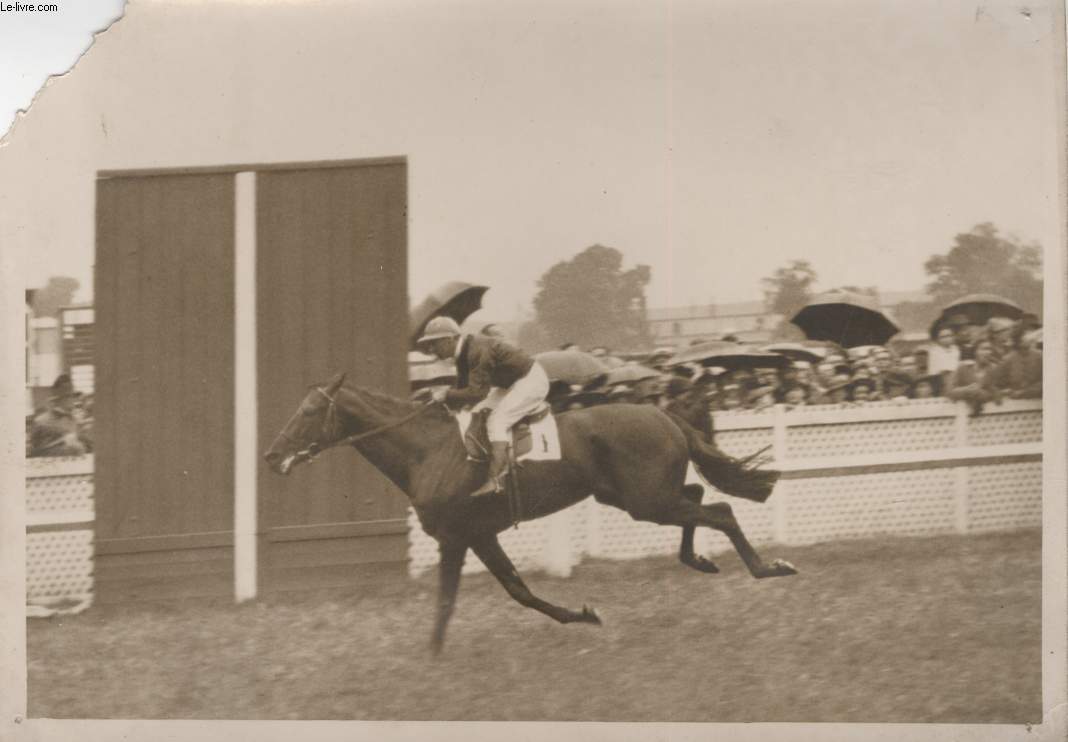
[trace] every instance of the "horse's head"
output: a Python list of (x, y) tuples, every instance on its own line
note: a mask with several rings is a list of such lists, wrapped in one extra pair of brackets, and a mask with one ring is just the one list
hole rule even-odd
[(344, 382), (345, 374), (339, 374), (326, 385), (311, 388), (272, 444), (264, 457), (271, 469), (277, 473), (287, 476), (296, 465), (312, 460), (322, 450), (337, 441), (340, 435), (340, 428), (336, 407), (335, 397)]

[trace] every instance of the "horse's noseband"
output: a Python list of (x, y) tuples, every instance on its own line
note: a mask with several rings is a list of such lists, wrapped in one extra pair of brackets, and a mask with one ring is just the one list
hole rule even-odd
[[(360, 440), (378, 435), (388, 430), (404, 424), (416, 418), (435, 405), (433, 401), (422, 406), (400, 419), (373, 429), (352, 435), (342, 439), (327, 440), (329, 434), (333, 433), (338, 425), (337, 404), (336, 399), (328, 394), (320, 386), (314, 389), (329, 401), (329, 406), (321, 424), (318, 440), (311, 442), (304, 448), (293, 454), (298, 461), (312, 461), (321, 453), (327, 449), (342, 445), (350, 445)], [(283, 431), (282, 436), (295, 446), (301, 444)]]

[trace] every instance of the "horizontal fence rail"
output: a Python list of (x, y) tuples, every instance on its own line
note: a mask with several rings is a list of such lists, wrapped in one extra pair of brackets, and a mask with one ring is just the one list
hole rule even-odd
[[(738, 458), (768, 446), (772, 460), (766, 465), (784, 472), (771, 498), (764, 505), (724, 496), (707, 486), (705, 500), (728, 499), (751, 542), (799, 545), (837, 539), (884, 535), (928, 535), (1013, 529), (1041, 525), (1042, 409), (1041, 400), (1008, 400), (972, 417), (969, 406), (940, 398), (789, 409), (781, 405), (762, 411), (717, 412), (714, 416), (717, 445)], [(501, 534), (501, 543), (519, 568), (566, 575), (583, 557), (625, 559), (676, 553), (681, 529), (633, 521), (627, 514), (591, 500)], [(413, 513), (410, 517), (410, 574), (420, 574), (437, 563), (437, 544), (422, 532)], [(732, 549), (725, 535), (698, 528), (695, 548), (712, 554)], [(473, 558), (464, 565), (468, 573), (485, 569)], [(687, 481), (700, 482), (692, 467)]]
[[(773, 459), (768, 466), (784, 472), (770, 500), (763, 504), (728, 498), (751, 542), (794, 545), (879, 535), (924, 535), (983, 532), (1041, 525), (1042, 407), (1040, 400), (1008, 400), (972, 417), (967, 405), (937, 399), (871, 403), (860, 406), (824, 406), (789, 410), (781, 406), (764, 411), (716, 412), (716, 443), (730, 455), (743, 456), (767, 446)], [(93, 587), (93, 456), (67, 458), (33, 458), (26, 461), (27, 603), (31, 606), (89, 603)], [(584, 558), (626, 559), (676, 553), (680, 529), (633, 521), (626, 513), (596, 503), (591, 498), (572, 508), (504, 532), (500, 541), (519, 568), (565, 575)], [(408, 513), (409, 573), (417, 576), (438, 563), (437, 543), (422, 531), (413, 513)], [(712, 554), (732, 548), (723, 535), (699, 528), (694, 546)], [(467, 572), (485, 569), (476, 558), (464, 565)], [(723, 496), (706, 487), (706, 502)], [(393, 529), (404, 529), (403, 521), (389, 521)], [(688, 481), (700, 481), (691, 469)]]

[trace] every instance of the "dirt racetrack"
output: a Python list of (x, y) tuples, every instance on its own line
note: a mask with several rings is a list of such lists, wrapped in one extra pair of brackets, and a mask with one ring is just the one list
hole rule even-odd
[(768, 546), (765, 555), (789, 559), (802, 571), (793, 578), (751, 580), (735, 554), (721, 555), (719, 575), (702, 575), (666, 557), (627, 562), (587, 561), (567, 580), (528, 575), (527, 583), (541, 597), (574, 607), (588, 601), (600, 611), (605, 627), (561, 626), (514, 603), (488, 574), (465, 577), (444, 654), (434, 661), (426, 650), (434, 604), (435, 576), (389, 584), (355, 585), (343, 592), (276, 594), (239, 607), (221, 600), (94, 607), (81, 616), (28, 621), (30, 717), (316, 719), (961, 722), (1040, 722), (1041, 534), (1034, 530), (1005, 534), (920, 539), (890, 538), (798, 547)]

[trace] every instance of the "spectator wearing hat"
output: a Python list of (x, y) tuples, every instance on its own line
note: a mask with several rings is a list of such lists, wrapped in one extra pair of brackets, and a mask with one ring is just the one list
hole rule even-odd
[(804, 385), (798, 382), (790, 382), (784, 386), (783, 393), (783, 402), (790, 408), (805, 406), (807, 402), (808, 390)]
[(937, 331), (935, 343), (927, 349), (927, 373), (931, 375), (938, 375), (942, 377), (944, 383), (960, 364), (961, 358), (961, 350), (956, 341), (956, 335), (952, 327), (943, 327)]
[(916, 366), (915, 376), (919, 377), (928, 375), (930, 373), (929, 368), (929, 348), (921, 347), (916, 349), (913, 354)]
[(916, 356), (911, 354), (901, 356), (897, 365), (897, 370), (914, 380), (921, 376), (917, 363)]
[(1025, 331), (1022, 324), (1016, 324), (1010, 331), (1010, 350), (981, 381), (983, 387), (988, 390), (995, 390), (1012, 399), (1042, 399), (1043, 373), (1043, 352), (1036, 347), (1023, 341)]
[(910, 390), (913, 384), (913, 379), (908, 375), (900, 371), (893, 370), (883, 374), (881, 380), (883, 385), (882, 398), (889, 400), (903, 400), (908, 399)]
[(963, 361), (955, 372), (949, 376), (948, 382), (943, 388), (946, 397), (956, 401), (964, 401), (972, 406), (974, 414), (979, 414), (984, 404), (998, 397), (996, 389), (984, 384), (985, 377), (995, 368), (993, 342), (987, 338), (981, 338), (974, 347), (974, 358)]
[(1022, 315), (1019, 320), (1024, 329), (1025, 333), (1040, 329), (1041, 329), (1042, 325), (1041, 321), (1036, 314), (1028, 312)]
[(973, 325), (966, 314), (958, 313), (950, 316), (945, 323), (952, 330), (954, 337), (954, 341), (958, 347), (962, 352), (973, 345), (977, 335), (976, 331), (983, 329), (979, 326)]
[(825, 389), (830, 385), (835, 374), (835, 364), (825, 359), (817, 365), (814, 374), (814, 383), (819, 386)]
[(716, 400), (716, 405), (719, 410), (727, 411), (740, 409), (745, 406), (745, 397), (741, 385), (733, 382), (729, 382), (724, 384), (720, 390)]
[(851, 382), (849, 376), (845, 374), (838, 374), (832, 379), (831, 383), (825, 391), (821, 401), (825, 404), (842, 404), (848, 402)]
[(755, 377), (758, 383), (762, 386), (771, 386), (777, 390), (781, 383), (779, 372), (771, 368), (760, 368), (755, 370)]
[(1014, 330), (1018, 327), (1017, 323), (1007, 317), (991, 317), (986, 326), (986, 335), (992, 340), (995, 359), (999, 361), (1009, 355), (1014, 350)]
[(77, 394), (68, 375), (63, 373), (53, 382), (51, 395), (45, 409), (33, 417), (30, 427), (29, 451), (31, 456), (74, 456), (87, 454), (89, 448), (88, 441), (83, 439), (81, 427), (79, 424), (80, 412), (77, 408)]
[(850, 401), (858, 404), (871, 401), (875, 393), (875, 383), (871, 378), (863, 377), (853, 379), (849, 387), (850, 395)]
[(909, 396), (914, 399), (925, 399), (940, 396), (941, 392), (942, 377), (939, 375), (926, 375), (915, 380), (911, 386)]
[(881, 375), (893, 370), (894, 366), (894, 359), (893, 355), (889, 349), (879, 346), (872, 354), (873, 364), (876, 372)]

